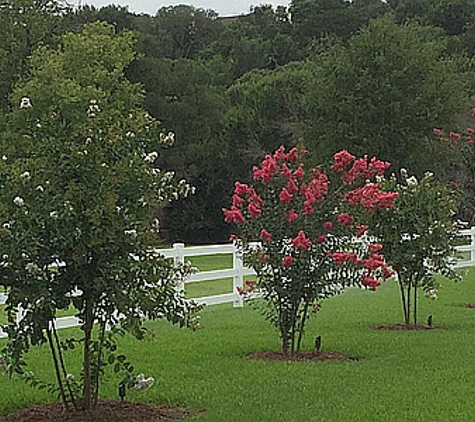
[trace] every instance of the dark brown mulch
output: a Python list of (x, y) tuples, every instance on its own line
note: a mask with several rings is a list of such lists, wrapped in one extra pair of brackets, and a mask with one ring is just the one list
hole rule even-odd
[(145, 403), (123, 402), (116, 400), (99, 400), (96, 408), (88, 412), (79, 412), (65, 413), (62, 403), (57, 402), (21, 409), (12, 414), (0, 418), (0, 422), (142, 422), (173, 421), (180, 420), (193, 414), (183, 409), (175, 408), (168, 408), (150, 405)]
[(440, 326), (432, 326), (425, 324), (416, 324), (418, 325), (410, 324), (408, 325), (399, 323), (395, 323), (393, 324), (382, 325), (371, 327), (371, 328), (375, 330), (423, 330), (440, 329), (444, 329), (444, 327)]
[(322, 351), (316, 352), (301, 352), (292, 358), (284, 355), (282, 351), (260, 351), (246, 356), (246, 359), (257, 359), (269, 361), (280, 361), (284, 360), (295, 361), (319, 361), (332, 360), (349, 361), (353, 361), (357, 359), (355, 358), (346, 356), (339, 353), (333, 352), (326, 352)]

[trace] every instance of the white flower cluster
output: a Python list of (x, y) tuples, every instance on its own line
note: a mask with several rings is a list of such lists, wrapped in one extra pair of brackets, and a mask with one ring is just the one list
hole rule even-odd
[(427, 298), (431, 300), (436, 300), (438, 298), (437, 293), (437, 289), (434, 288), (427, 291), (424, 295)]
[(134, 383), (133, 388), (138, 391), (144, 391), (151, 387), (152, 386), (154, 382), (154, 378), (153, 377), (145, 378), (144, 374), (139, 374), (135, 379)]
[(23, 97), (20, 102), (20, 109), (23, 109), (32, 108), (32, 104), (30, 98), (26, 97)]
[(13, 203), (19, 207), (20, 207), (24, 206), (25, 202), (23, 198), (19, 196), (17, 196), (13, 199)]
[(88, 117), (92, 118), (96, 117), (97, 113), (101, 112), (100, 111), (100, 108), (96, 100), (91, 100), (89, 105), (87, 115), (88, 113)]
[(162, 145), (169, 146), (173, 145), (175, 140), (174, 138), (175, 134), (172, 132), (167, 133), (169, 134), (160, 133), (160, 142)]
[(146, 155), (145, 154), (144, 160), (146, 163), (150, 163), (150, 164), (155, 162), (159, 155), (157, 151), (153, 151)]

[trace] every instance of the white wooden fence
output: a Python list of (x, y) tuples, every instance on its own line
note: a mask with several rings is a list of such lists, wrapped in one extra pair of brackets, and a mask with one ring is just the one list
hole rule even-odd
[[(177, 262), (183, 263), (190, 257), (223, 254), (233, 255), (232, 268), (219, 270), (198, 272), (190, 276), (184, 284), (210, 281), (220, 279), (233, 278), (233, 292), (194, 299), (197, 303), (204, 303), (208, 305), (213, 305), (233, 302), (234, 307), (241, 307), (243, 303), (241, 295), (238, 294), (238, 288), (243, 287), (245, 276), (254, 274), (253, 270), (248, 268), (244, 267), (242, 260), (235, 247), (234, 244), (223, 244), (203, 246), (185, 247), (184, 243), (175, 243), (171, 249), (160, 249), (156, 251), (168, 258), (172, 258)], [(470, 259), (459, 260), (455, 266), (459, 268), (475, 266), (475, 227), (472, 228), (461, 231), (461, 235), (470, 238), (470, 243), (462, 246), (458, 246), (457, 250), (463, 253), (470, 252)], [(78, 322), (77, 318), (73, 316), (59, 318), (54, 322), (58, 328), (68, 328), (78, 326)], [(7, 297), (5, 293), (0, 293), (0, 305), (5, 304)], [(0, 329), (0, 338), (6, 337), (6, 334)], [(182, 289), (186, 286), (180, 286)], [(20, 318), (21, 314), (17, 316)]]

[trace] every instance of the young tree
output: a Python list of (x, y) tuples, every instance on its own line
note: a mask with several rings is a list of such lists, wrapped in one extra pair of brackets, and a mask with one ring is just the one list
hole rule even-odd
[[(387, 278), (391, 274), (379, 252), (381, 245), (355, 241), (355, 236), (362, 236), (367, 227), (360, 226), (352, 214), (356, 210), (373, 212), (378, 209), (388, 209), (393, 207), (397, 193), (381, 191), (379, 184), (371, 181), (376, 175), (382, 175), (389, 165), (374, 158), (370, 160), (366, 158), (357, 159), (346, 151), (341, 151), (335, 155), (331, 173), (326, 173), (323, 168), (304, 170), (301, 154), (294, 148), (287, 153), (282, 146), (272, 155), (267, 155), (260, 167), (254, 167), (254, 187), (236, 181), (231, 209), (223, 209), (226, 222), (236, 223), (240, 231), (241, 240), (237, 242), (242, 248), (245, 261), (254, 268), (258, 277), (257, 286), (250, 284), (248, 290), (241, 292), (247, 294), (257, 288), (261, 291), (266, 308), (265, 316), (280, 332), (283, 355), (292, 357), (299, 353), (306, 323), (312, 312), (316, 312), (323, 300), (339, 293), (350, 286), (366, 286), (374, 290), (380, 283), (379, 278)], [(251, 244), (257, 240), (261, 240), (260, 245)]]
[[(159, 241), (154, 213), (172, 200), (191, 191), (184, 181), (174, 182), (172, 174), (163, 172), (153, 164), (161, 148), (172, 143), (174, 135), (163, 133), (156, 122), (141, 107), (142, 95), (140, 86), (127, 82), (123, 70), (134, 58), (134, 36), (125, 30), (119, 37), (107, 23), (87, 24), (80, 34), (66, 33), (57, 49), (39, 48), (30, 58), (31, 78), (14, 91), (13, 109), (8, 118), (8, 132), (1, 134), (0, 189), (0, 283), (8, 294), (7, 308), (9, 342), (4, 352), (10, 370), (21, 374), (34, 383), (38, 382), (24, 371), (23, 354), (33, 345), (47, 343), (50, 348), (60, 396), (67, 408), (89, 408), (96, 403), (104, 366), (113, 364), (116, 371), (124, 370), (128, 380), (133, 381), (132, 368), (123, 355), (118, 355), (111, 334), (126, 330), (140, 338), (143, 334), (143, 318), (163, 318), (182, 325), (193, 323), (192, 309), (175, 287), (188, 271), (187, 267), (178, 267), (153, 252)], [(62, 341), (53, 322), (58, 309), (76, 308), (83, 335), (81, 339)], [(69, 375), (63, 350), (82, 343), (83, 356), (80, 388)], [(22, 318), (16, 323), (16, 311), (21, 308)], [(98, 329), (93, 336), (93, 326), (97, 323)]]
[(409, 176), (404, 168), (401, 172), (401, 180), (399, 184), (394, 175), (387, 183), (387, 188), (398, 192), (398, 197), (393, 208), (383, 213), (376, 211), (372, 216), (370, 233), (378, 238), (383, 247), (384, 254), (388, 263), (395, 272), (400, 289), (405, 325), (409, 326), (412, 322), (416, 327), (418, 322), (418, 290), (423, 289), (430, 297), (434, 297), (436, 287), (435, 274), (441, 274), (451, 279), (458, 280), (461, 276), (453, 269), (456, 254), (455, 245), (459, 237), (459, 233), (454, 221), (454, 215), (458, 208), (459, 194), (456, 189), (441, 184), (435, 181), (433, 174), (427, 173), (420, 181), (414, 176)]

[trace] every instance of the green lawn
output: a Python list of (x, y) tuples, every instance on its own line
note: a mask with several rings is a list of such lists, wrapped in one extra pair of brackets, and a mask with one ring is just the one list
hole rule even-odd
[[(326, 302), (317, 317), (309, 322), (304, 348), (311, 351), (314, 337), (322, 334), (323, 350), (339, 352), (359, 359), (353, 362), (266, 362), (246, 359), (247, 354), (262, 350), (278, 350), (279, 344), (278, 335), (251, 306), (235, 309), (231, 304), (205, 308), (202, 314), (203, 329), (193, 333), (162, 322), (149, 322), (150, 334), (141, 344), (130, 338), (123, 339), (123, 349), (139, 371), (156, 378), (155, 386), (143, 393), (129, 392), (127, 399), (138, 400), (204, 410), (201, 422), (378, 421), (445, 421), (473, 421), (475, 413), (475, 310), (464, 308), (463, 304), (475, 301), (475, 270), (471, 269), (459, 284), (443, 280), (437, 301), (420, 300), (420, 316), (424, 321), (431, 313), (435, 324), (445, 327), (437, 330), (410, 332), (372, 330), (372, 326), (397, 322), (402, 320), (397, 285), (390, 280), (375, 292), (353, 289)], [(53, 399), (45, 393), (34, 390), (15, 379), (9, 380), (0, 380), (0, 414), (9, 412), (17, 408)], [(46, 348), (32, 350), (28, 359), (32, 369), (40, 375), (50, 377)], [(118, 379), (111, 375), (105, 381), (103, 394), (115, 398)], [(67, 336), (71, 330), (64, 330), (61, 334)]]

